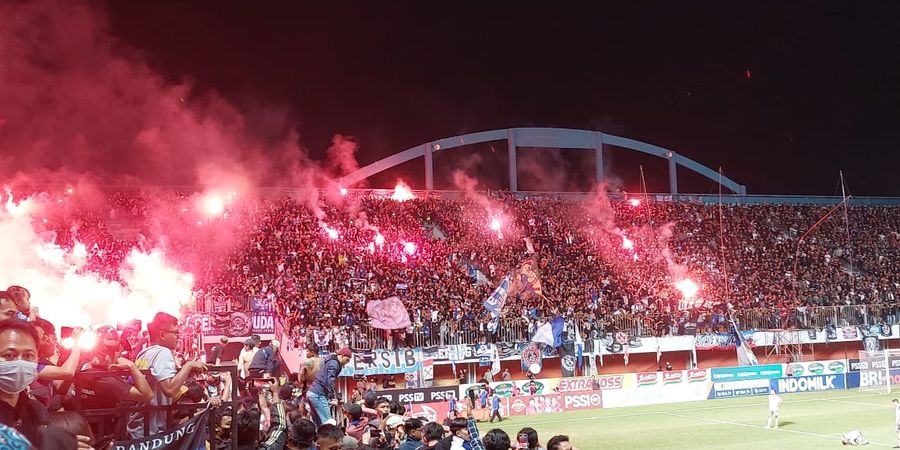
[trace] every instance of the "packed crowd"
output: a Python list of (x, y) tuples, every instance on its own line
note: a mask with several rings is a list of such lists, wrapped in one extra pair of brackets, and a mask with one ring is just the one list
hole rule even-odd
[[(537, 432), (529, 427), (519, 431), (514, 444), (504, 430), (492, 429), (481, 437), (473, 411), (476, 404), (474, 396), (459, 404), (451, 397), (448, 417), (430, 420), (414, 417), (403, 405), (379, 396), (373, 383), (360, 382), (346, 402), (338, 391), (338, 375), (352, 357), (348, 347), (322, 358), (313, 342), (298, 373), (282, 370), (277, 354), (280, 342), (248, 338), (236, 362), (223, 360), (226, 337), (201, 360), (180, 337), (181, 327), (176, 317), (160, 312), (142, 329), (95, 328), (95, 345), (84, 344), (84, 329), (72, 330), (70, 345), (61, 345), (55, 325), (34, 314), (28, 289), (13, 285), (0, 293), (0, 340), (0, 438), (4, 448), (55, 450), (130, 448), (156, 448), (162, 443), (214, 449), (308, 450), (371, 449), (393, 450), (462, 449), (504, 450), (542, 448)], [(490, 407), (486, 390), (480, 394), (480, 410), (491, 410), (490, 422), (500, 419), (499, 396), (493, 393)], [(547, 450), (566, 450), (574, 448), (567, 436), (555, 436), (547, 441)], [(200, 420), (203, 414), (212, 414), (211, 420)]]
[[(797, 308), (828, 305), (894, 305), (900, 292), (900, 229), (900, 207), (850, 206), (846, 229), (841, 210), (820, 223), (799, 246), (797, 240), (831, 209), (823, 206), (783, 205), (722, 206), (658, 201), (635, 197), (617, 201), (574, 202), (542, 197), (524, 197), (501, 193), (485, 197), (450, 199), (431, 195), (399, 203), (377, 195), (352, 193), (340, 201), (321, 203), (318, 210), (287, 197), (256, 198), (239, 210), (227, 211), (220, 223), (231, 222), (240, 233), (233, 249), (190, 267), (197, 276), (196, 310), (211, 312), (247, 310), (255, 300), (274, 305), (294, 337), (340, 346), (399, 346), (413, 341), (435, 345), (449, 343), (452, 336), (465, 336), (470, 341), (490, 339), (483, 302), (505, 274), (515, 271), (526, 257), (535, 257), (544, 295), (510, 299), (504, 313), (504, 336), (526, 337), (540, 319), (559, 315), (584, 322), (588, 329), (616, 329), (624, 316), (657, 333), (682, 333), (684, 322), (697, 322), (701, 332), (721, 329), (731, 311), (766, 310), (772, 317), (793, 316)], [(60, 226), (60, 241), (71, 242), (73, 233), (89, 247), (91, 267), (112, 277), (130, 242), (112, 237), (103, 216), (149, 218), (153, 211), (184, 198), (184, 193), (151, 202), (139, 196), (115, 194), (110, 214), (87, 215), (78, 227)], [(412, 327), (389, 331), (368, 329), (367, 301), (398, 296), (411, 314)], [(169, 247), (175, 261), (188, 261), (197, 247), (188, 240)], [(687, 296), (678, 282), (694, 282), (697, 292)]]
[[(441, 338), (465, 333), (486, 337), (484, 301), (504, 275), (513, 271), (533, 251), (537, 258), (544, 296), (510, 300), (505, 316), (521, 321), (523, 331), (533, 327), (538, 319), (560, 315), (608, 326), (616, 316), (627, 314), (658, 318), (658, 327), (675, 334), (685, 319), (699, 320), (712, 330), (726, 326), (724, 318), (732, 310), (769, 309), (776, 313), (811, 306), (861, 304), (893, 305), (900, 294), (900, 234), (897, 229), (900, 208), (872, 207), (849, 208), (850, 238), (838, 214), (825, 221), (798, 246), (798, 238), (821, 218), (828, 207), (764, 205), (722, 207), (670, 202), (613, 202), (601, 205), (509, 196), (494, 198), (491, 212), (473, 201), (429, 198), (398, 202), (375, 197), (361, 197), (353, 208), (330, 207), (324, 211), (327, 225), (291, 200), (270, 203), (239, 260), (233, 278), (246, 296), (264, 296), (275, 303), (296, 336), (316, 337), (329, 332), (338, 346), (346, 344), (346, 332), (366, 324), (365, 301), (397, 296), (403, 300), (414, 322), (410, 329), (369, 333), (377, 346), (408, 342), (410, 333), (431, 336), (433, 344), (441, 344)], [(684, 293), (675, 286), (679, 279), (691, 279), (700, 288), (685, 308)], [(497, 217), (504, 221), (498, 231), (488, 225)]]

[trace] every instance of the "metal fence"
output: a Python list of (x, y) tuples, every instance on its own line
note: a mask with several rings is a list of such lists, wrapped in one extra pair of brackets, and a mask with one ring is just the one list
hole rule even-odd
[[(94, 429), (96, 439), (103, 442), (122, 441), (130, 441), (126, 430), (130, 415), (141, 412), (144, 430), (150, 430), (150, 417), (156, 412), (165, 412), (167, 421), (171, 424), (173, 412), (189, 416), (210, 406), (208, 403), (180, 403), (164, 406), (135, 405), (129, 402), (102, 409), (82, 409), (83, 393), (82, 387), (95, 385), (90, 379), (106, 377), (120, 377), (123, 372), (95, 371), (79, 372), (74, 382), (73, 410), (83, 414)], [(231, 389), (231, 400), (227, 402), (223, 401), (219, 408), (226, 408), (233, 413), (238, 410), (240, 385), (236, 366), (208, 366), (209, 373), (228, 373), (232, 380)], [(209, 431), (210, 448), (222, 448), (237, 449), (237, 432), (231, 432), (228, 440), (220, 443), (216, 431), (216, 414), (210, 414), (209, 421), (206, 425)], [(114, 423), (111, 430), (106, 428), (107, 419), (111, 419)], [(150, 376), (149, 371), (142, 371), (146, 376)]]
[[(534, 331), (526, 320), (517, 317), (502, 319), (497, 334), (487, 332), (485, 323), (474, 321), (445, 321), (414, 326), (412, 333), (405, 334), (398, 330), (382, 330), (361, 326), (357, 333), (351, 333), (350, 345), (357, 348), (382, 348), (389, 349), (405, 347), (506, 342), (529, 340)], [(847, 305), (791, 308), (760, 308), (736, 310), (731, 315), (741, 329), (769, 330), (774, 329), (822, 329), (829, 325), (838, 327), (876, 325), (884, 323), (891, 325), (898, 321), (898, 305)], [(721, 314), (685, 312), (680, 315), (659, 313), (647, 314), (619, 314), (593, 318), (604, 331), (622, 331), (640, 337), (686, 334), (685, 325), (695, 333), (714, 332), (728, 332), (730, 325), (728, 318)], [(587, 317), (579, 317), (581, 321)]]

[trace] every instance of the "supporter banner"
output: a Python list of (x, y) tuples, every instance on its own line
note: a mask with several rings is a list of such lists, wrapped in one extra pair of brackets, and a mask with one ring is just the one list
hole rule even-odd
[(254, 313), (252, 320), (252, 324), (253, 334), (274, 334), (275, 330), (275, 313), (267, 312)]
[(771, 364), (767, 365), (718, 368), (710, 369), (711, 382), (721, 382), (760, 379), (782, 378), (783, 374), (783, 368), (781, 364)]
[[(733, 333), (707, 333), (705, 334), (699, 334), (695, 336), (695, 348), (698, 350), (734, 350), (736, 347), (736, 335)], [(755, 344), (753, 338), (754, 331), (740, 331), (748, 348), (754, 348)]]
[(754, 380), (735, 381), (720, 383), (713, 383), (708, 395), (708, 399), (716, 399), (764, 395), (768, 395), (770, 388), (770, 380), (766, 379), (758, 379)]
[(417, 372), (421, 370), (421, 362), (420, 353), (410, 349), (403, 349), (399, 350), (375, 350), (366, 354), (354, 353), (350, 363), (343, 367), (340, 376), (397, 374), (400, 373)]
[[(449, 361), (478, 360), (482, 357), (491, 357), (494, 344), (476, 344), (472, 345), (464, 344), (459, 345), (437, 346), (422, 347), (421, 350), (423, 357), (432, 359), (436, 361)], [(513, 344), (501, 343), (496, 345), (500, 357), (504, 358), (521, 353), (527, 343), (519, 343)]]
[(780, 378), (770, 380), (770, 388), (780, 393), (812, 392), (839, 389), (846, 389), (844, 374), (836, 375), (821, 375)]
[(405, 329), (411, 325), (409, 314), (402, 302), (398, 297), (390, 297), (386, 299), (369, 301), (365, 308), (370, 320), (371, 327), (391, 330), (396, 329)]
[(411, 388), (403, 389), (378, 391), (378, 395), (398, 402), (404, 405), (411, 404), (431, 403), (448, 401), (452, 397), (456, 397), (458, 390), (457, 386), (439, 386), (441, 387), (419, 388)]
[(209, 416), (211, 410), (207, 410), (176, 427), (170, 428), (160, 434), (140, 439), (128, 441), (114, 442), (111, 449), (116, 450), (131, 450), (135, 449), (148, 450), (190, 450), (205, 449), (207, 440), (209, 436)]
[(821, 375), (842, 374), (847, 371), (847, 360), (828, 360), (826, 361), (800, 362), (788, 364), (786, 368), (786, 375), (796, 377), (808, 375)]
[(255, 313), (262, 312), (275, 312), (272, 304), (264, 297), (255, 296), (251, 298), (251, 311)]
[(574, 343), (567, 343), (559, 347), (560, 361), (563, 377), (574, 377), (577, 363), (575, 354)]
[(233, 313), (211, 314), (202, 313), (188, 315), (185, 320), (185, 325), (196, 330), (198, 329), (205, 335), (236, 337), (248, 336), (252, 334), (253, 323), (249, 314), (242, 312), (231, 312)]

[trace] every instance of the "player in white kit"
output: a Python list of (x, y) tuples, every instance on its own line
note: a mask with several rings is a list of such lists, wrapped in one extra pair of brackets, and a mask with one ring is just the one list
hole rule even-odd
[(770, 389), (770, 395), (768, 396), (769, 416), (766, 428), (771, 428), (777, 429), (779, 421), (779, 411), (781, 406), (783, 405), (783, 401), (780, 396), (778, 396), (774, 389)]

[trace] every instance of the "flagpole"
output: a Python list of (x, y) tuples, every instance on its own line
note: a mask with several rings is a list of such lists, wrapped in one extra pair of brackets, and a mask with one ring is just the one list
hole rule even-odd
[(849, 228), (848, 201), (845, 188), (845, 181), (841, 170), (839, 173), (841, 184), (842, 200), (843, 206), (844, 204), (843, 211), (844, 221), (847, 239), (847, 257), (850, 267), (850, 274), (851, 288), (855, 293), (855, 274), (853, 262), (851, 236)]
[(729, 285), (727, 264), (727, 260), (725, 254), (724, 229), (723, 220), (722, 184), (723, 173), (721, 166), (719, 168), (719, 178), (718, 189), (719, 191), (718, 202), (719, 236), (720, 256), (723, 274), (724, 291), (727, 302), (729, 296)]

